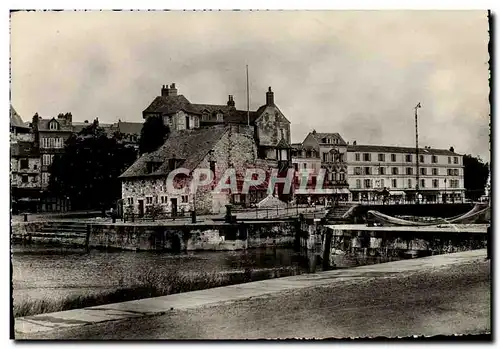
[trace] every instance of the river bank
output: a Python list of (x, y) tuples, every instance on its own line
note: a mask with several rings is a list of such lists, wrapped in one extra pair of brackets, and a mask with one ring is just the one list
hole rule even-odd
[[(300, 253), (292, 249), (276, 248), (265, 248), (240, 251), (169, 253), (165, 252), (106, 251), (92, 250), (88, 253), (81, 249), (14, 245), (12, 249), (13, 285), (14, 311), (17, 316), (25, 316), (29, 314), (42, 313), (149, 297), (206, 288), (311, 272), (321, 271), (321, 264), (317, 263), (317, 256), (314, 252)], [(368, 257), (340, 255), (334, 258), (335, 265), (339, 268), (378, 263), (398, 259), (394, 258)]]

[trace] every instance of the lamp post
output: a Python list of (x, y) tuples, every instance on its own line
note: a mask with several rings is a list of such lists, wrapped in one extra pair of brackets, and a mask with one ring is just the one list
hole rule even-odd
[(419, 203), (419, 158), (418, 137), (418, 109), (422, 107), (421, 106), (420, 102), (414, 107), (415, 111), (415, 126), (416, 146), (416, 202)]
[(447, 201), (447, 180), (445, 177), (444, 181), (445, 185), (445, 197), (444, 195), (445, 200), (444, 200), (445, 202), (444, 203), (448, 202)]

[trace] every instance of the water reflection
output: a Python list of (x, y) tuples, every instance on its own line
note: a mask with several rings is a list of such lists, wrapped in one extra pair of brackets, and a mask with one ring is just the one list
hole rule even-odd
[[(176, 254), (168, 253), (123, 251), (111, 252), (93, 250), (86, 254), (81, 249), (53, 248), (34, 246), (13, 246), (12, 254), (14, 302), (29, 298), (35, 299), (46, 298), (58, 298), (71, 295), (98, 292), (115, 289), (131, 282), (150, 267), (163, 271), (174, 271), (189, 273), (203, 272), (207, 273), (216, 272), (253, 270), (292, 267), (299, 273), (322, 271), (322, 263), (318, 260), (318, 252), (301, 253), (292, 249), (280, 248), (255, 249), (244, 251), (210, 252), (191, 252)], [(332, 259), (337, 268), (382, 262), (383, 260), (368, 257), (364, 258), (345, 256), (336, 256)]]

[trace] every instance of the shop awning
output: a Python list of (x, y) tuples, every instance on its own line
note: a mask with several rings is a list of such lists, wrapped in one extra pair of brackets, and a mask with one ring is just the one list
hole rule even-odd
[(346, 188), (341, 188), (333, 191), (335, 192), (333, 193), (344, 194), (349, 194), (350, 192), (350, 190)]
[(406, 193), (403, 191), (389, 191), (389, 194), (395, 196), (404, 196)]

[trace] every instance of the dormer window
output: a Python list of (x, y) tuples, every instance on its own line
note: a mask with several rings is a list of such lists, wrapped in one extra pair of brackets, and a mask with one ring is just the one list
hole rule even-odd
[(148, 173), (152, 173), (158, 170), (161, 165), (161, 162), (148, 162), (147, 165), (147, 171)]
[(55, 121), (53, 121), (49, 123), (49, 129), (52, 130), (58, 130), (59, 126), (58, 128), (59, 124)]
[(216, 115), (216, 119), (218, 122), (222, 122), (223, 120), (223, 116), (222, 112), (218, 112)]

